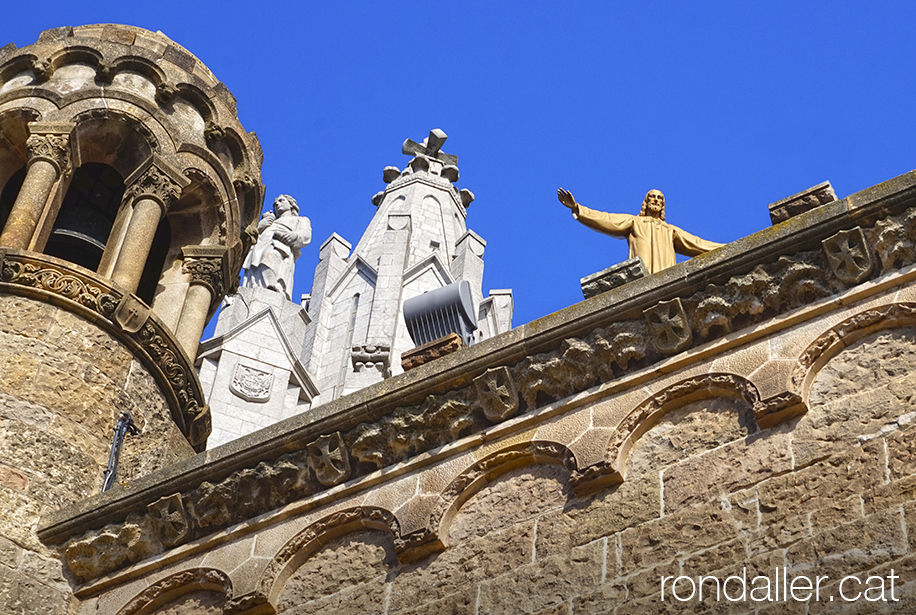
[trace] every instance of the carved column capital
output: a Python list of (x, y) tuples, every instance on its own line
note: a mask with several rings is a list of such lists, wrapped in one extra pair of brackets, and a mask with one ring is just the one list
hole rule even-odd
[(39, 160), (46, 161), (55, 167), (58, 177), (62, 175), (69, 169), (71, 157), (70, 136), (75, 124), (71, 123), (50, 123), (30, 122), (28, 126), (29, 136), (26, 142), (30, 165)]
[(179, 198), (183, 189), (190, 184), (190, 180), (177, 169), (158, 156), (154, 154), (131, 174), (125, 182), (126, 187), (124, 198), (129, 205), (142, 198), (152, 199), (159, 204), (164, 215), (171, 203)]
[(229, 277), (228, 270), (227, 248), (223, 246), (187, 246), (182, 248), (182, 255), (183, 259), (182, 272), (191, 276), (190, 283), (203, 285), (210, 290), (214, 301), (218, 301), (225, 294), (227, 281)]

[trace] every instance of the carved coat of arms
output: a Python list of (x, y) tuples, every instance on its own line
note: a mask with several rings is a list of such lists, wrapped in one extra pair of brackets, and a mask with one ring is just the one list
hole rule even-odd
[(491, 369), (474, 379), (474, 384), (486, 418), (492, 422), (500, 422), (513, 416), (518, 408), (518, 390), (506, 367), (500, 367)]
[(860, 226), (856, 228), (839, 232), (835, 235), (823, 241), (822, 243), (828, 262), (838, 279), (845, 284), (857, 284), (867, 279), (872, 270), (874, 261), (871, 250)]
[(339, 431), (328, 435), (324, 435), (307, 445), (308, 457), (308, 463), (314, 472), (318, 481), (323, 485), (328, 487), (335, 486), (350, 477), (351, 469), (348, 452)]
[(684, 309), (679, 298), (668, 301), (661, 301), (655, 306), (644, 311), (649, 330), (656, 346), (661, 353), (668, 355), (682, 351), (691, 345), (693, 338), (691, 329)]
[(247, 401), (259, 403), (264, 403), (268, 401), (270, 397), (273, 378), (274, 374), (243, 365), (240, 362), (236, 367), (230, 386), (230, 390), (236, 395)]

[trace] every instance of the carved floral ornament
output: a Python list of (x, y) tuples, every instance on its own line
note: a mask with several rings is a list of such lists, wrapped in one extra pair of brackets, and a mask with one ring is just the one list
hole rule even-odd
[(207, 287), (214, 297), (220, 297), (224, 295), (223, 269), (223, 258), (219, 257), (186, 257), (182, 266), (182, 272), (190, 275), (192, 284), (201, 284)]
[[(857, 251), (858, 237), (834, 233), (825, 247), (782, 256), (686, 297), (678, 297), (646, 309), (647, 314), (661, 314), (654, 324), (647, 316), (611, 322), (579, 337), (566, 337), (554, 349), (528, 356), (514, 364), (491, 367), (458, 389), (430, 395), (419, 404), (391, 409), (380, 417), (313, 438), (309, 445), (251, 468), (238, 469), (217, 485), (204, 484), (183, 494), (191, 502), (197, 537), (315, 494), (326, 488), (403, 461), (488, 427), (505, 417), (532, 410), (661, 361), (666, 356), (661, 350), (678, 346), (689, 333), (694, 346), (848, 288), (829, 263), (827, 252)], [(572, 471), (570, 483), (580, 493), (621, 478), (629, 443), (641, 435), (643, 427), (680, 400), (703, 391), (728, 391), (752, 404), (760, 428), (765, 428), (804, 411), (804, 381), (819, 359), (844, 336), (882, 322), (900, 322), (900, 314), (916, 312), (913, 306), (898, 306), (851, 319), (859, 324), (833, 328), (816, 341), (802, 357), (787, 389), (765, 400), (739, 376), (712, 374), (661, 391), (632, 411), (610, 440), (605, 461)], [(916, 212), (908, 210), (861, 230), (866, 244), (873, 245), (871, 272), (916, 263), (916, 246), (910, 238)], [(256, 477), (260, 495), (239, 507), (233, 496)], [(864, 260), (853, 255), (846, 272), (862, 271)], [(414, 536), (402, 540), (424, 543), (429, 538)]]
[(46, 161), (53, 165), (59, 176), (65, 173), (70, 167), (70, 157), (69, 134), (31, 134), (26, 142), (30, 165), (40, 160)]
[(157, 202), (165, 213), (172, 203), (180, 198), (182, 190), (190, 184), (191, 180), (186, 177), (177, 169), (173, 167), (157, 154), (153, 154), (148, 160), (135, 170), (133, 174), (125, 180), (124, 202), (128, 204), (135, 204), (138, 199), (151, 199)]

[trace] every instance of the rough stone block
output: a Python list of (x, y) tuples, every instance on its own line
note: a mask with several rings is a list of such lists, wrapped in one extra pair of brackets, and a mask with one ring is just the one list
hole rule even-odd
[(836, 194), (828, 180), (808, 189), (770, 204), (768, 208), (770, 213), (771, 220), (774, 225), (819, 206), (837, 200)]
[(886, 511), (817, 534), (811, 538), (803, 540), (789, 547), (786, 552), (786, 558), (791, 572), (799, 574), (810, 574), (827, 575), (835, 579), (867, 569), (884, 562), (905, 555), (907, 548), (902, 515), (897, 511)]
[(572, 549), (570, 554), (538, 561), (516, 569), (501, 578), (490, 580), (480, 585), (479, 611), (491, 615), (512, 614), (522, 612), (535, 613), (546, 608), (558, 605), (583, 592), (599, 585), (604, 561), (603, 542), (596, 543)]
[(772, 433), (768, 431), (761, 434), (750, 435), (746, 438), (706, 452), (669, 467), (663, 471), (665, 513), (675, 511), (687, 505), (705, 502), (712, 498), (752, 486), (774, 475), (789, 471), (792, 465), (789, 435), (784, 433)]
[(517, 524), (474, 540), (465, 541), (450, 547), (444, 552), (433, 554), (408, 566), (402, 567), (392, 582), (390, 608), (395, 611), (412, 607), (426, 600), (437, 600), (459, 592), (472, 584), (502, 576), (532, 561), (534, 520)]
[(871, 441), (860, 447), (855, 447), (843, 454), (834, 456), (803, 469), (762, 482), (758, 487), (761, 516), (761, 539), (773, 539), (776, 545), (784, 546), (809, 535), (807, 513), (824, 508), (863, 492), (870, 487), (883, 481), (885, 470), (885, 458), (883, 441)]
[(640, 257), (635, 257), (591, 275), (585, 277), (580, 280), (583, 295), (587, 299), (612, 289), (617, 288), (631, 281), (647, 276), (648, 272)]
[(617, 606), (624, 603), (627, 599), (627, 589), (624, 579), (618, 578), (601, 585), (597, 588), (583, 593), (572, 599), (572, 612), (578, 615), (599, 615), (612, 612)]
[(723, 509), (720, 503), (715, 502), (684, 510), (624, 531), (621, 536), (622, 563), (624, 571), (634, 571), (650, 567), (679, 555), (707, 548), (737, 539), (738, 531), (729, 511)]
[(462, 340), (456, 333), (452, 333), (407, 351), (401, 354), (401, 366), (404, 371), (408, 371), (441, 357), (457, 351), (464, 347)]
[(554, 556), (567, 552), (571, 547), (582, 545), (653, 519), (660, 517), (660, 478), (655, 474), (636, 480), (625, 482), (588, 497), (572, 501), (562, 509), (547, 514), (538, 519), (536, 553), (539, 558)]
[(660, 592), (660, 581), (661, 577), (673, 576), (678, 577), (681, 573), (681, 565), (679, 561), (675, 560), (670, 561), (655, 567), (648, 570), (644, 570), (631, 575), (626, 578), (627, 600), (633, 600), (656, 594)]

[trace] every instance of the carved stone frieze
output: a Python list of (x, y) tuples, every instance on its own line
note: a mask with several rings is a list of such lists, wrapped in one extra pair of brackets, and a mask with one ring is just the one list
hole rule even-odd
[(656, 347), (661, 353), (668, 355), (679, 352), (689, 347), (693, 340), (692, 330), (680, 298), (676, 298), (669, 301), (661, 301), (655, 306), (644, 311), (644, 315), (648, 324), (649, 330)]
[(147, 510), (159, 540), (165, 548), (184, 543), (190, 537), (192, 528), (190, 519), (185, 507), (184, 502), (180, 493), (175, 493), (148, 505)]
[(861, 228), (857, 228), (841, 231), (822, 242), (825, 254), (835, 277), (844, 284), (856, 284), (860, 283), (868, 278), (873, 268), (873, 256)]
[(307, 445), (309, 466), (315, 474), (318, 482), (327, 487), (336, 486), (350, 477), (351, 469), (348, 452), (339, 431), (332, 434), (322, 436)]
[(53, 164), (59, 176), (66, 172), (70, 165), (70, 151), (69, 134), (31, 134), (26, 141), (26, 145), (30, 164), (38, 160), (43, 160)]
[(474, 379), (474, 385), (480, 403), (487, 419), (495, 423), (500, 422), (512, 417), (518, 409), (519, 403), (518, 390), (511, 375), (506, 367), (500, 367), (491, 369)]
[(533, 409), (549, 401), (560, 399), (614, 378), (639, 364), (653, 352), (649, 347), (645, 320), (634, 320), (614, 323), (605, 328), (595, 329), (583, 339), (571, 338), (563, 341), (557, 350), (528, 357), (514, 366), (511, 370), (527, 408)]
[(147, 516), (134, 514), (128, 516), (124, 524), (118, 526), (112, 525), (86, 537), (70, 542), (63, 550), (65, 562), (75, 577), (81, 581), (86, 581), (111, 572), (129, 564), (153, 556), (161, 551)]
[[(254, 467), (237, 471), (215, 484), (207, 481), (185, 495), (189, 502), (194, 526), (202, 531), (202, 535), (229, 525), (239, 520), (253, 517), (300, 498), (306, 497), (320, 490), (322, 486), (311, 478), (305, 451), (284, 455), (270, 463), (263, 462)], [(245, 498), (239, 499), (238, 493), (245, 493)]]
[(368, 470), (383, 467), (452, 441), (487, 423), (481, 418), (475, 419), (473, 408), (464, 393), (460, 392), (437, 397), (431, 395), (419, 406), (401, 408), (373, 423), (361, 423), (343, 435), (354, 458)]
[(885, 218), (876, 223), (874, 229), (874, 237), (871, 242), (881, 261), (881, 272), (885, 273), (893, 269), (899, 268), (916, 261), (916, 244), (913, 240), (914, 228), (914, 217), (916, 217), (916, 211), (910, 209), (902, 216)]
[(235, 368), (229, 390), (234, 394), (249, 402), (262, 403), (269, 401), (274, 377), (271, 373), (238, 363)]
[[(653, 343), (652, 321), (633, 310), (621, 319), (590, 330), (583, 335), (566, 337), (548, 349), (505, 365), (487, 365), (480, 381), (462, 380), (452, 389), (438, 389), (418, 403), (388, 409), (351, 427), (336, 426), (342, 443), (339, 460), (348, 455), (349, 481), (441, 446), (493, 425), (484, 412), (489, 403), (498, 410), (511, 407), (511, 395), (501, 389), (510, 377), (518, 392), (518, 414), (561, 400), (664, 359), (666, 350), (702, 343), (847, 289), (849, 284), (836, 275), (817, 239), (793, 254), (782, 254), (731, 277), (719, 280), (688, 296), (660, 302), (665, 318), (658, 318), (667, 344)], [(570, 481), (578, 491), (600, 483), (622, 479), (620, 463), (638, 431), (662, 413), (695, 395), (718, 394), (737, 396), (752, 405), (759, 426), (768, 427), (804, 410), (802, 387), (809, 369), (843, 337), (893, 319), (916, 322), (916, 306), (906, 305), (872, 309), (833, 328), (803, 352), (797, 369), (789, 378), (789, 390), (764, 400), (745, 379), (727, 374), (708, 374), (678, 384), (652, 397), (630, 413), (612, 437), (604, 462), (572, 470)], [(204, 482), (182, 494), (192, 520), (195, 538), (323, 491), (328, 486), (319, 481), (310, 468), (309, 453), (303, 442), (299, 450), (237, 470), (215, 483)], [(860, 230), (882, 270), (908, 266), (916, 261), (916, 208), (892, 216)], [(90, 297), (97, 312), (110, 315), (121, 298), (116, 292), (102, 288), (98, 294), (75, 290), (77, 297)], [(398, 538), (395, 543), (407, 551), (429, 547), (438, 534), (429, 529)], [(4, 281), (23, 274), (37, 280), (36, 271), (27, 272), (4, 262), (0, 274)], [(507, 456), (488, 461), (475, 471), (484, 471), (499, 463), (512, 463)], [(452, 486), (458, 493), (474, 480), (470, 473)], [(692, 343), (681, 347), (685, 331), (692, 331)], [(477, 382), (484, 382), (488, 402), (481, 398)], [(311, 436), (312, 444), (336, 434)], [(874, 264), (863, 280), (880, 269)], [(249, 495), (242, 502), (237, 493)]]

